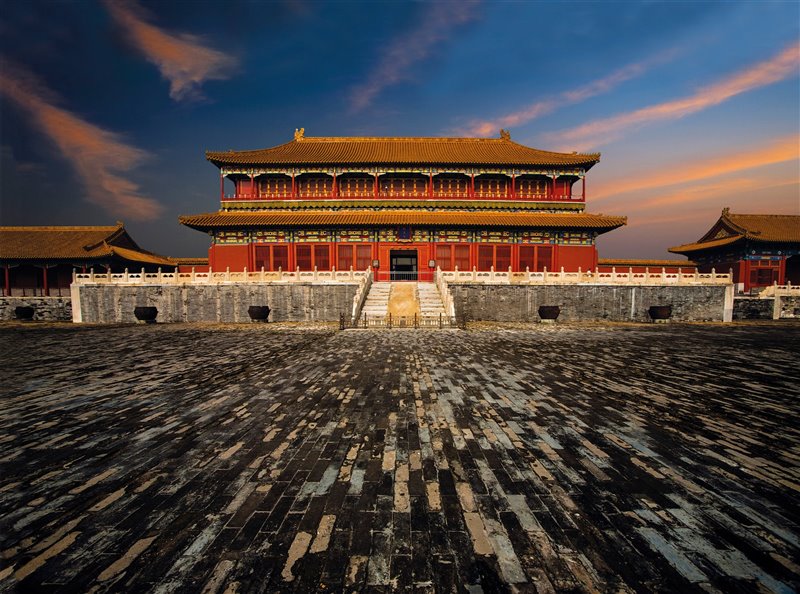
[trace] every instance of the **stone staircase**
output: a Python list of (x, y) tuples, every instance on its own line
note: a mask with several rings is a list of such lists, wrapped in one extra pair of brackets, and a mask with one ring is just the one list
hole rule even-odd
[(437, 287), (434, 283), (417, 283), (417, 299), (419, 303), (420, 313), (421, 317), (439, 317), (439, 314), (446, 315), (445, 308)]
[(385, 317), (388, 312), (388, 305), (391, 289), (391, 282), (373, 282), (363, 306), (359, 315), (362, 317), (366, 314), (368, 318)]
[[(389, 301), (392, 294), (393, 282), (373, 282), (360, 313), (360, 318), (365, 315), (369, 318), (383, 318), (387, 316), (389, 307)], [(416, 283), (413, 292), (413, 298), (418, 306), (421, 317), (436, 318), (440, 315), (446, 315), (444, 306), (436, 285), (432, 283)], [(411, 283), (394, 283), (405, 288)]]

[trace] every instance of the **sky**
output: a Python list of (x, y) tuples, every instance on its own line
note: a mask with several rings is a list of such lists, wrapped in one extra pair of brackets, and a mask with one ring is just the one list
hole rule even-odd
[(714, 2), (334, 1), (286, 0), (260, 1), (34, 0), (4, 3), (0, 18), (0, 225), (106, 225), (121, 220), (141, 247), (169, 256), (205, 256), (210, 238), (178, 224), (178, 216), (219, 210), (219, 170), (205, 159), (205, 150), (249, 150), (286, 143), (301, 126), (307, 136), (498, 136), (501, 128), (509, 129), (513, 141), (545, 150), (601, 152), (601, 161), (587, 175), (587, 212), (628, 216), (628, 225), (598, 238), (600, 258), (669, 258), (666, 248), (700, 239), (726, 207), (737, 213), (800, 214), (800, 1)]

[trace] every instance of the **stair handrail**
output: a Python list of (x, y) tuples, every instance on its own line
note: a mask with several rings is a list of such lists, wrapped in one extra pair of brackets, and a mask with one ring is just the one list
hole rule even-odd
[(353, 306), (351, 314), (351, 319), (353, 323), (359, 319), (361, 312), (373, 282), (373, 274), (372, 267), (370, 266), (366, 269), (366, 274), (360, 278), (356, 292), (353, 301)]
[(441, 269), (438, 265), (435, 274), (435, 283), (444, 307), (446, 315), (451, 317), (455, 317), (454, 303), (447, 281), (442, 273)]

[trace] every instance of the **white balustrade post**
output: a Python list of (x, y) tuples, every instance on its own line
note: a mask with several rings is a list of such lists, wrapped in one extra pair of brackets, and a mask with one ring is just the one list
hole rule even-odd
[(645, 270), (645, 282), (649, 282), (650, 278), (649, 267), (646, 267)]
[(661, 272), (661, 283), (666, 282), (666, 274), (665, 267), (662, 267)]
[(162, 272), (161, 267), (158, 267), (157, 270), (157, 279), (160, 284), (162, 280)]
[(548, 277), (547, 266), (543, 267), (543, 280), (546, 281)]
[(633, 267), (629, 266), (628, 277), (627, 276), (629, 284), (631, 282), (632, 282), (633, 277), (633, 273), (632, 268)]
[(349, 268), (349, 278), (350, 280), (354, 280), (354, 270), (352, 264)]
[(491, 267), (490, 265), (490, 281), (492, 281), (492, 283), (495, 279), (495, 272), (493, 264)]
[(526, 280), (529, 284), (530, 282), (530, 273), (529, 266), (526, 266), (525, 270), (526, 274)]
[(318, 271), (317, 266), (314, 266), (313, 273), (313, 280), (316, 281), (318, 277)]
[(230, 279), (230, 270), (229, 265), (227, 268), (226, 266), (225, 279), (227, 281), (231, 280)]
[(279, 266), (278, 271), (278, 278), (279, 280), (283, 280), (283, 275), (282, 268), (283, 267)]
[(472, 279), (473, 281), (477, 281), (477, 271), (475, 266), (473, 266), (472, 271)]
[(711, 280), (714, 281), (716, 280), (716, 277), (715, 268), (712, 267), (711, 272)]

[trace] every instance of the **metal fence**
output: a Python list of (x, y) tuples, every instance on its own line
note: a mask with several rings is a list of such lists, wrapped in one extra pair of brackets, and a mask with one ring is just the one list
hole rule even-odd
[(344, 314), (340, 314), (340, 330), (352, 328), (367, 329), (371, 328), (396, 329), (417, 329), (421, 328), (436, 329), (453, 328), (466, 329), (467, 320), (465, 316), (456, 317), (440, 314), (436, 316), (424, 316), (416, 314), (412, 316), (394, 316), (390, 313), (386, 316), (369, 316), (365, 314), (358, 318), (350, 318)]

